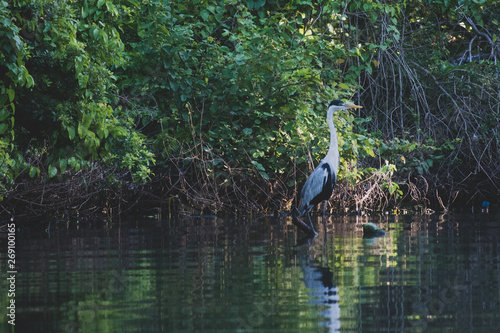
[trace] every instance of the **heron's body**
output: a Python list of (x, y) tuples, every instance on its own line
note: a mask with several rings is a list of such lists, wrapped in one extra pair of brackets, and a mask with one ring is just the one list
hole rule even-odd
[(333, 171), (330, 163), (322, 161), (309, 177), (301, 191), (302, 204), (299, 209), (300, 216), (304, 215), (304, 213), (309, 213), (312, 209), (314, 207), (321, 202), (329, 199), (333, 192), (336, 181), (336, 176)]
[(327, 112), (327, 120), (330, 132), (330, 144), (328, 152), (326, 156), (314, 170), (306, 181), (301, 192), (301, 205), (299, 208), (299, 218), (307, 213), (309, 220), (310, 228), (312, 232), (316, 233), (313, 227), (309, 212), (319, 203), (327, 200), (331, 197), (337, 178), (339, 163), (339, 159), (338, 140), (336, 130), (333, 121), (333, 114), (335, 110), (343, 110), (351, 108), (362, 108), (353, 104), (346, 104), (337, 100), (331, 103)]

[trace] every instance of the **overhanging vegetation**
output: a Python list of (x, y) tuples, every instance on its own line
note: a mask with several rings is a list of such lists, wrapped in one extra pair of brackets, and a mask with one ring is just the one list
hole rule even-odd
[(457, 204), (468, 205), (499, 200), (499, 134), (500, 102), (497, 58), (500, 54), (498, 43), (500, 6), (494, 1), (346, 1), (199, 1), (105, 1), (0, 1), (0, 74), (0, 161), (2, 214), (49, 214), (58, 216), (106, 211), (117, 213), (140, 207), (184, 204), (198, 211), (213, 212), (241, 207), (252, 210), (290, 211), (295, 206), (300, 187), (327, 150), (326, 106), (331, 99), (350, 99), (365, 107), (358, 113), (339, 113), (334, 117), (340, 138), (341, 161), (340, 180), (330, 206), (334, 212), (375, 211), (403, 208), (448, 210)]

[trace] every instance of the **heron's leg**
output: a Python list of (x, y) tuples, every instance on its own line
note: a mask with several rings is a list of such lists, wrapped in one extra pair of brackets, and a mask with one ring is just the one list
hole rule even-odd
[(313, 225), (310, 215), (310, 213), (307, 213), (310, 225), (310, 228), (312, 232), (316, 235), (317, 235), (317, 233), (314, 228)]
[(327, 204), (327, 200), (324, 201), (323, 214), (323, 218), (326, 218), (326, 212)]

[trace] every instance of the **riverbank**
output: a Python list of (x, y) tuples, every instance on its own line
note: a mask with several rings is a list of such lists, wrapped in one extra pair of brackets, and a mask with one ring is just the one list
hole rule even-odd
[[(72, 221), (99, 217), (104, 218), (133, 215), (156, 215), (160, 214), (189, 216), (210, 215), (228, 216), (245, 214), (290, 215), (298, 205), (301, 184), (296, 186), (286, 186), (286, 179), (265, 180), (258, 175), (247, 174), (236, 172), (223, 183), (210, 182), (201, 177), (194, 177), (188, 172), (180, 174), (158, 173), (149, 181), (144, 183), (134, 183), (129, 174), (125, 173), (111, 177), (111, 170), (95, 167), (89, 170), (77, 172), (63, 180), (44, 183), (31, 179), (25, 179), (14, 186), (0, 204), (0, 218), (6, 221), (15, 216), (18, 223), (49, 218), (58, 221)], [(430, 189), (427, 181), (422, 177), (398, 185), (397, 190), (391, 193), (387, 183), (372, 176), (352, 186), (342, 179), (337, 185), (326, 209), (328, 215), (429, 214), (436, 212), (478, 212), (495, 209), (497, 198), (493, 197), (488, 200), (479, 195), (471, 199), (467, 194), (455, 193), (451, 196), (444, 196), (437, 190)], [(322, 213), (324, 205), (318, 205), (318, 212)]]

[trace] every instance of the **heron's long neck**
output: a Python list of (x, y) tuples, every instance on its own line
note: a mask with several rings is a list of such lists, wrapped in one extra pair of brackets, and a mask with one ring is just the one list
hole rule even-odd
[(330, 133), (330, 144), (328, 152), (325, 159), (333, 165), (334, 171), (336, 176), (338, 170), (339, 160), (338, 139), (336, 129), (333, 122), (333, 117), (334, 109), (329, 109), (327, 113), (327, 122), (329, 127)]

